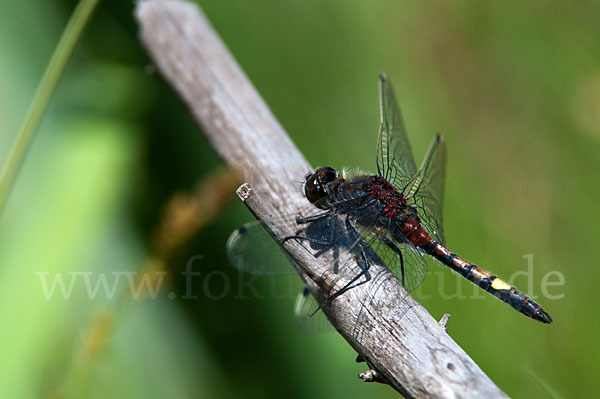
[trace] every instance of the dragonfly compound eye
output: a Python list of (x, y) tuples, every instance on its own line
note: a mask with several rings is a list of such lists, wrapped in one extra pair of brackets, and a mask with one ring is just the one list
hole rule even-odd
[(339, 173), (334, 169), (330, 167), (321, 167), (314, 173), (317, 174), (321, 184), (324, 186), (328, 183), (329, 183), (333, 182), (339, 178)]
[(330, 167), (319, 167), (314, 173), (307, 176), (304, 185), (304, 189), (305, 195), (309, 201), (313, 203), (330, 194), (331, 194), (332, 188), (330, 184), (338, 180), (339, 174), (336, 170)]

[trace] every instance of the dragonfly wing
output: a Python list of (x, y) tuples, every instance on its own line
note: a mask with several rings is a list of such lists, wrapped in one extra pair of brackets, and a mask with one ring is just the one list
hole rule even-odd
[(228, 258), (231, 264), (238, 269), (244, 272), (252, 274), (292, 274), (296, 272), (289, 258), (276, 242), (263, 227), (260, 222), (255, 222), (245, 224), (233, 232), (228, 239), (226, 245)]
[(389, 242), (381, 242), (374, 248), (378, 255), (389, 269), (402, 284), (407, 291), (411, 292), (421, 285), (427, 274), (428, 267), (426, 262), (421, 253), (410, 243), (406, 243), (400, 244), (388, 241)]
[(334, 329), (322, 311), (314, 312), (318, 307), (318, 303), (306, 286), (298, 295), (296, 300), (294, 312), (297, 323), (300, 330), (306, 333), (320, 333), (330, 331)]
[[(390, 233), (391, 226), (385, 227), (377, 226), (374, 224), (367, 227), (363, 224), (364, 220), (359, 220), (359, 223), (354, 223), (355, 229), (360, 232), (360, 246), (369, 260), (373, 260), (386, 266), (396, 277), (402, 284), (407, 291), (413, 291), (422, 283), (426, 276), (428, 267), (420, 251), (407, 240), (404, 242), (399, 242), (393, 239)], [(394, 222), (390, 219), (390, 224)]]
[(445, 141), (442, 136), (438, 134), (434, 138), (421, 165), (410, 186), (407, 190), (406, 195), (409, 202), (418, 209), (423, 228), (440, 244), (445, 245), (445, 241), (443, 231), (443, 200), (445, 185), (446, 163), (447, 154)]
[(386, 76), (383, 73), (379, 78), (380, 123), (377, 151), (377, 166), (379, 175), (384, 177), (391, 183), (400, 189), (404, 188), (416, 174), (416, 167), (400, 111), (396, 101), (392, 87)]

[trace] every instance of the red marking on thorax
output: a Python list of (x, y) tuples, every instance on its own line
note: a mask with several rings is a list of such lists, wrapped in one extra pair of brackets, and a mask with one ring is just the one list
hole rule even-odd
[(388, 182), (384, 177), (374, 177), (373, 181), (370, 186), (367, 192), (374, 198), (384, 205), (384, 214), (389, 217), (394, 218), (400, 211), (402, 206), (406, 206), (407, 204), (402, 194), (401, 194), (391, 185)]

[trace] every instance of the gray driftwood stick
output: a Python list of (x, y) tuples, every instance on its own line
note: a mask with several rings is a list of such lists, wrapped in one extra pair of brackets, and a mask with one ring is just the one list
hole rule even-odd
[[(299, 183), (311, 168), (280, 125), (197, 6), (193, 4), (179, 1), (146, 0), (137, 4), (136, 17), (141, 27), (140, 36), (157, 68), (179, 95), (201, 127), (210, 143), (225, 163), (242, 173), (246, 183), (237, 192), (255, 215), (266, 223), (275, 237), (287, 236), (294, 231), (294, 226), (270, 225), (271, 218), (296, 213), (308, 204), (301, 191)], [(340, 296), (324, 310), (326, 315), (339, 332), (373, 370), (366, 374), (365, 380), (384, 380), (400, 393), (411, 398), (506, 397), (445, 331), (435, 319), (408, 294), (383, 266), (372, 265), (373, 280)], [(346, 282), (352, 272), (334, 274), (326, 257), (316, 258), (304, 247), (290, 240), (284, 247), (317, 298), (322, 298)], [(375, 80), (373, 76), (375, 101)]]

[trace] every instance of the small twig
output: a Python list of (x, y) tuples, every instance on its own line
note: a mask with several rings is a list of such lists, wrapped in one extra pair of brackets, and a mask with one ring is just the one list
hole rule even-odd
[[(294, 225), (270, 224), (271, 219), (298, 213), (301, 208), (309, 205), (297, 184), (311, 168), (291, 141), (246, 77), (199, 9), (194, 4), (177, 1), (148, 0), (138, 3), (136, 16), (141, 26), (141, 38), (158, 69), (180, 96), (202, 128), (211, 145), (227, 165), (241, 172), (248, 184), (241, 187), (240, 195), (246, 204), (276, 238), (292, 234)], [(371, 269), (373, 280), (340, 296), (323, 309), (328, 318), (338, 331), (374, 370), (397, 391), (410, 398), (471, 397), (499, 398), (505, 396), (432, 317), (402, 287), (384, 266), (374, 264)], [(326, 259), (318, 258), (298, 243), (290, 241), (284, 246), (317, 300), (340, 287), (348, 276), (332, 273)]]
[(372, 369), (370, 369), (365, 372), (359, 374), (358, 377), (361, 379), (365, 382), (372, 382), (387, 383), (377, 371)]
[(446, 315), (445, 313), (441, 319), (440, 318), (439, 325), (442, 327), (447, 331), (447, 327), (446, 326), (451, 316), (450, 314), (446, 313)]

